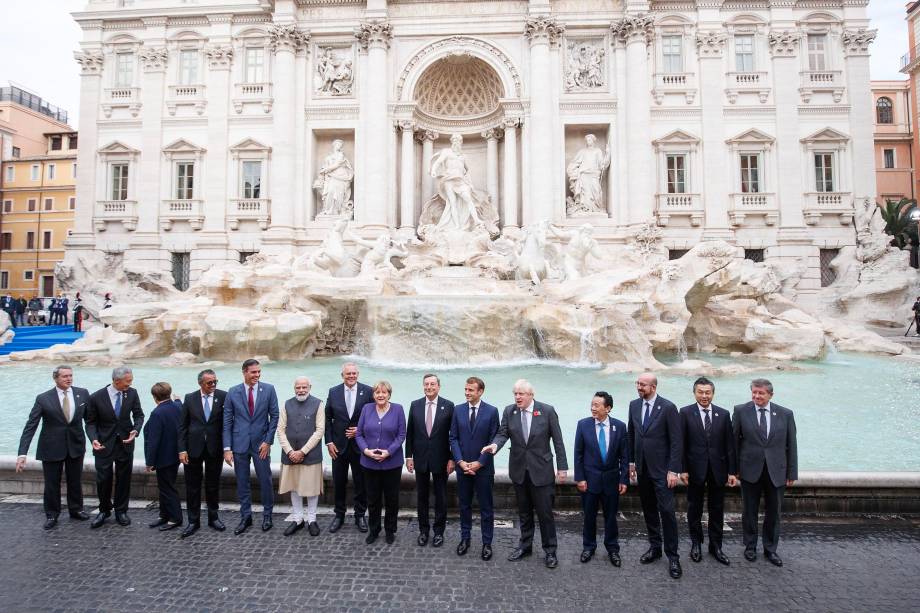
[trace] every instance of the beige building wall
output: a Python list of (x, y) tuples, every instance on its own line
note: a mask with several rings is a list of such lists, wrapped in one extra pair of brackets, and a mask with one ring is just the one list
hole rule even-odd
[(872, 81), (873, 98), (875, 106), (875, 158), (878, 200), (881, 204), (888, 200), (896, 200), (915, 197), (913, 185), (914, 168), (912, 158), (913, 142), (913, 122), (910, 97), (910, 81)]

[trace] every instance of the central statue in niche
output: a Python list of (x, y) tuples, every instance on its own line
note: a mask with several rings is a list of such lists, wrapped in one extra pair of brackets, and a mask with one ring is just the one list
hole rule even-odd
[(436, 195), (425, 203), (419, 221), (421, 235), (428, 236), (443, 232), (475, 232), (483, 230), (492, 236), (497, 235), (499, 217), (495, 206), (486, 193), (474, 187), (462, 149), (463, 137), (459, 134), (453, 134), (450, 139), (451, 147), (443, 149), (433, 156), (429, 172), (436, 182)]

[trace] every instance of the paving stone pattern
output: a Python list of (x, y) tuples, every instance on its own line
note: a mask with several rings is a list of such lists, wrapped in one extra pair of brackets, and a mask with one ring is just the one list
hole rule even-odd
[(728, 569), (706, 556), (701, 564), (692, 563), (683, 523), (681, 549), (684, 576), (678, 582), (669, 578), (663, 560), (644, 568), (637, 561), (647, 545), (640, 516), (631, 515), (621, 522), (621, 551), (625, 565), (615, 569), (602, 554), (584, 566), (579, 561), (582, 537), (577, 513), (559, 519), (559, 569), (544, 569), (539, 548), (523, 562), (509, 563), (505, 558), (517, 542), (517, 530), (508, 521), (496, 530), (495, 555), (490, 563), (479, 560), (478, 528), (474, 528), (474, 545), (463, 559), (456, 555), (458, 524), (451, 516), (444, 548), (417, 547), (415, 520), (401, 516), (396, 544), (388, 546), (382, 540), (369, 547), (350, 520), (338, 534), (328, 535), (329, 514), (318, 517), (324, 532), (314, 539), (304, 530), (292, 537), (284, 538), (284, 515), (275, 515), (275, 528), (264, 534), (257, 524), (241, 537), (232, 535), (238, 513), (221, 511), (228, 530), (222, 534), (205, 527), (188, 540), (179, 540), (179, 529), (162, 534), (145, 526), (156, 516), (156, 510), (131, 509), (132, 526), (123, 528), (110, 521), (97, 531), (64, 515), (55, 531), (42, 531), (43, 516), (38, 505), (0, 503), (3, 561), (0, 565), (0, 612), (150, 611), (271, 611), (378, 612), (395, 611), (567, 612), (648, 611), (917, 611), (920, 595), (920, 523), (903, 519), (786, 520), (779, 552), (787, 565), (776, 569), (760, 556), (755, 564), (743, 560), (737, 517), (730, 521), (725, 548), (733, 563)]

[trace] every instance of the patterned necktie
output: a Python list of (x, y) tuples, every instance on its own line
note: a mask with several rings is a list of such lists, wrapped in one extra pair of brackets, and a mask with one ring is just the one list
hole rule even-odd
[(471, 407), (471, 413), (469, 421), (470, 426), (470, 430), (473, 431), (475, 427), (476, 419), (476, 415), (477, 407), (473, 406), (475, 407)]
[(644, 404), (645, 406), (645, 410), (643, 419), (642, 424), (642, 428), (644, 431), (647, 427), (650, 420), (650, 404), (647, 400)]
[(211, 408), (210, 406), (209, 395), (203, 396), (204, 406), (204, 412), (205, 422), (209, 421), (211, 413)]
[(429, 437), (430, 437), (432, 431), (433, 425), (433, 407), (434, 403), (430, 401), (427, 402), (426, 419), (426, 430)]
[(248, 399), (248, 409), (250, 417), (254, 417), (254, 407), (255, 409), (254, 403), (253, 386), (249, 386)]
[(598, 439), (602, 462), (606, 464), (607, 456), (607, 452), (606, 429), (603, 423), (599, 423), (599, 432)]
[(762, 437), (766, 440), (768, 437), (768, 429), (766, 419), (766, 408), (759, 408), (760, 415), (759, 422), (759, 430)]
[(710, 409), (708, 408), (704, 408), (704, 428), (707, 438), (710, 436), (711, 432), (712, 422), (711, 424)]
[(122, 404), (122, 393), (117, 391), (116, 398), (114, 408), (116, 419), (120, 417), (120, 415)]
[(71, 418), (71, 408), (70, 403), (69, 396), (67, 392), (65, 392), (64, 395), (62, 406), (63, 413), (65, 418), (65, 421), (70, 422)]

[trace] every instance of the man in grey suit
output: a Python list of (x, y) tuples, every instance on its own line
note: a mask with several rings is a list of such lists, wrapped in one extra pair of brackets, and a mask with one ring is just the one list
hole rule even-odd
[(44, 479), (44, 510), (46, 517), (44, 529), (49, 530), (55, 527), (61, 510), (61, 482), (62, 472), (66, 475), (68, 508), (71, 519), (88, 520), (90, 516), (84, 512), (81, 485), (81, 476), (85, 451), (85, 437), (82, 425), (89, 396), (88, 390), (72, 387), (73, 373), (71, 367), (62, 365), (55, 368), (52, 375), (55, 387), (37, 396), (21, 437), (15, 471), (20, 472), (26, 467), (26, 457), (33, 437), (41, 421), (42, 427), (37, 446), (36, 457), (42, 464)]
[[(514, 486), (520, 522), (521, 535), (519, 545), (509, 557), (508, 561), (517, 561), (531, 554), (534, 531), (534, 510), (539, 520), (546, 568), (556, 568), (558, 564), (556, 553), (557, 543), (553, 509), (555, 482), (565, 482), (568, 468), (564, 443), (557, 415), (553, 407), (545, 403), (534, 401), (534, 389), (528, 381), (521, 379), (514, 384), (513, 390), (515, 402), (505, 408), (499, 429), (492, 443), (483, 448), (481, 452), (495, 454), (510, 439), (509, 475)], [(553, 470), (553, 454), (550, 448), (550, 440), (555, 451), (557, 467), (555, 476)]]
[(761, 496), (765, 499), (765, 508), (762, 538), (764, 555), (773, 565), (782, 566), (782, 561), (776, 552), (779, 539), (781, 506), (785, 488), (793, 485), (798, 476), (796, 430), (793, 411), (771, 402), (774, 387), (767, 379), (754, 379), (751, 383), (752, 402), (735, 406), (732, 420), (734, 436), (737, 449), (743, 503), (742, 524), (745, 559), (752, 562), (756, 560), (758, 514)]

